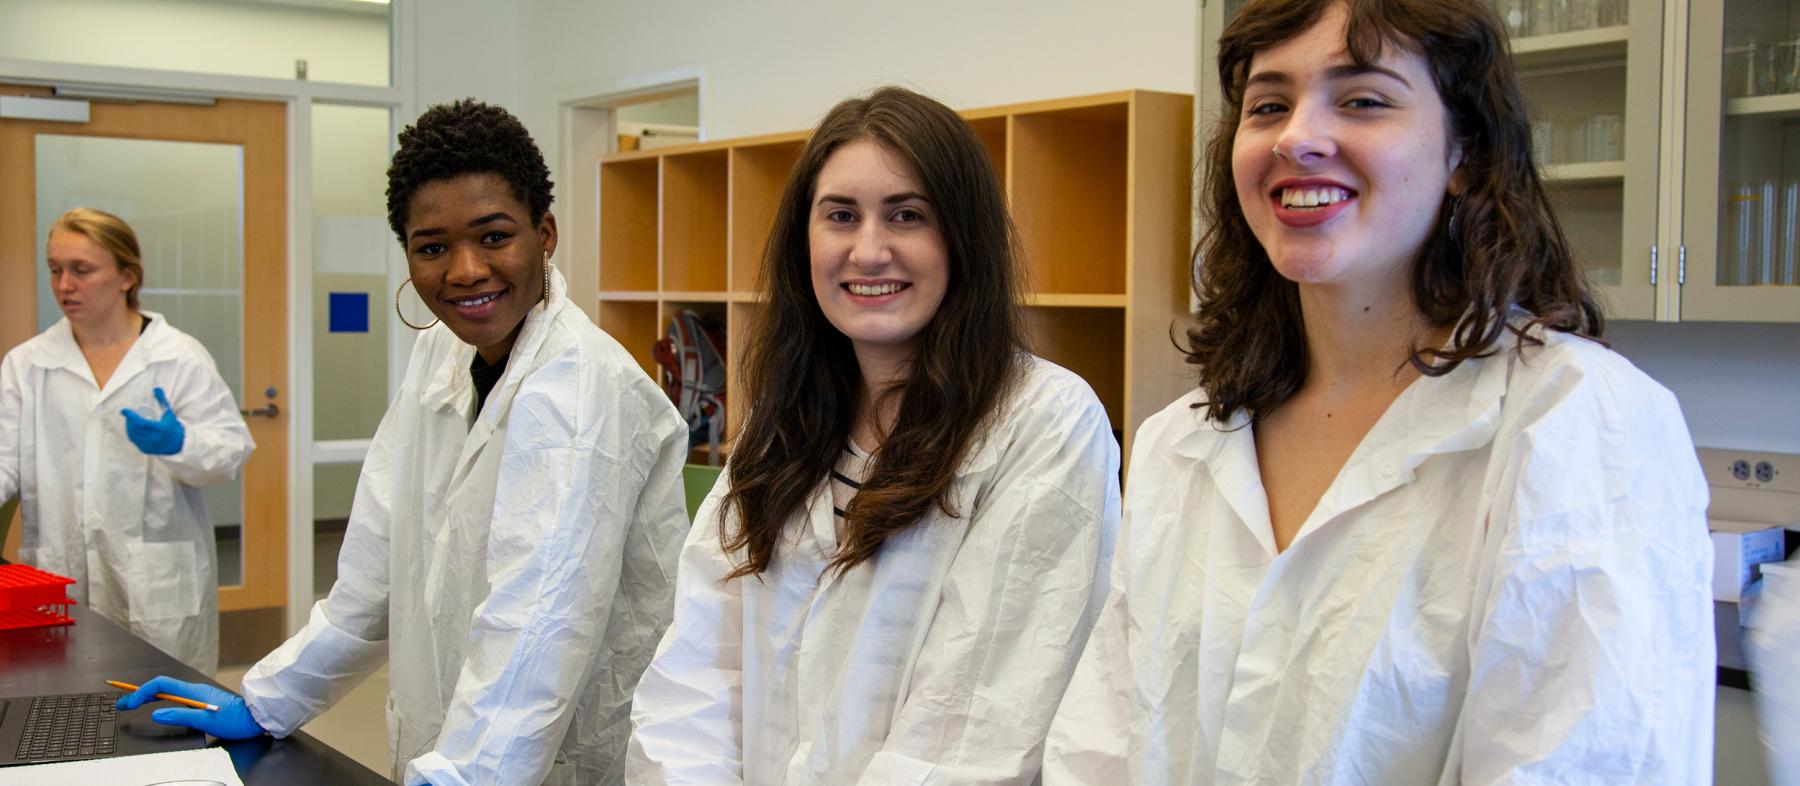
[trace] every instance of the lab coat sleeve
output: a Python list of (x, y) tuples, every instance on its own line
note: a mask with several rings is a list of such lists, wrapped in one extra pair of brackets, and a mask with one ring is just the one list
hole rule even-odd
[[(276, 737), (284, 737), (319, 715), (379, 667), (387, 654), (389, 595), (389, 542), (392, 490), (398, 471), (394, 459), (401, 404), (397, 403), (385, 415), (365, 457), (354, 496), (344, 543), (339, 553), (337, 579), (326, 598), (314, 605), (304, 628), (251, 668), (243, 680), (243, 692), (255, 721)], [(398, 402), (409, 401), (415, 397), (410, 385), (403, 387)]]
[[(592, 674), (615, 603), (668, 602), (666, 586), (660, 599), (619, 598), (623, 558), (633, 517), (646, 494), (659, 501), (671, 499), (685, 445), (671, 408), (666, 417), (637, 391), (593, 389), (581, 369), (583, 360), (573, 352), (552, 360), (524, 381), (513, 404), (488, 544), (489, 594), (473, 613), (463, 664), (435, 749), (409, 762), (406, 783), (451, 786), (498, 783), (537, 784), (550, 772), (586, 681), (610, 676)], [(678, 507), (658, 505), (658, 515), (685, 517)], [(681, 523), (658, 520), (658, 528)]]
[(724, 579), (734, 565), (721, 549), (719, 516), (730, 482), (729, 467), (697, 512), (680, 555), (673, 621), (638, 686), (633, 705), (633, 730), (627, 754), (626, 782), (635, 786), (710, 786), (742, 783), (744, 585), (755, 578)]
[(0, 506), (11, 499), (20, 492), (21, 464), (21, 441), (20, 432), (23, 414), (23, 374), (15, 353), (8, 353), (0, 362)]
[(1715, 666), (1710, 579), (1713, 558), (1705, 521), (1707, 490), (1674, 396), (1642, 377), (1587, 373), (1591, 370), (1556, 374), (1543, 387), (1506, 404), (1529, 412), (1511, 451), (1496, 443), (1497, 481), (1470, 636), (1469, 685), (1443, 784), (1573, 783), (1696, 784), (1711, 781)]
[(1011, 438), (984, 500), (960, 514), (968, 518), (968, 535), (946, 578), (938, 608), (884, 746), (871, 760), (858, 782), (867, 786), (905, 784), (1030, 784), (1038, 777), (1050, 722), (1108, 593), (1107, 573), (1120, 522), (1119, 453), (1104, 410), (1087, 386), (1071, 376), (1019, 392), (1027, 408), (1006, 430)]
[(255, 445), (229, 389), (219, 375), (212, 360), (197, 343), (190, 340), (192, 355), (182, 358), (177, 367), (172, 389), (165, 390), (172, 407), (186, 431), (181, 451), (171, 455), (153, 457), (166, 467), (177, 480), (188, 486), (203, 487), (229, 481), (236, 476)]

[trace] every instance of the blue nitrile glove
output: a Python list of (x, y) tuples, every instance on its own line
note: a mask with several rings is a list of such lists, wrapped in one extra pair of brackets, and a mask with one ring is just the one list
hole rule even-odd
[(185, 429), (173, 411), (162, 388), (154, 388), (154, 395), (165, 411), (159, 420), (150, 420), (129, 409), (121, 410), (125, 418), (128, 438), (144, 453), (150, 455), (173, 455), (179, 453), (183, 446), (185, 438)]
[(256, 722), (242, 697), (218, 687), (181, 681), (167, 676), (159, 676), (142, 685), (137, 691), (121, 697), (115, 705), (119, 711), (131, 710), (156, 700), (155, 693), (165, 693), (216, 705), (220, 709), (216, 711), (179, 706), (155, 709), (150, 716), (158, 723), (193, 728), (218, 738), (230, 740), (246, 739), (266, 734), (265, 730)]

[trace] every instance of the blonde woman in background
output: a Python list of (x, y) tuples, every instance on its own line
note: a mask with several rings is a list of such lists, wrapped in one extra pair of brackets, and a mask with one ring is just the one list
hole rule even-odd
[(57, 218), (48, 234), (48, 280), (64, 319), (8, 353), (0, 364), (0, 501), (19, 494), (22, 514), (21, 562), (76, 580), (71, 597), (201, 672), (211, 674), (218, 662), (216, 547), (201, 488), (234, 479), (254, 446), (232, 395), (203, 345), (155, 313), (141, 310), (138, 296), (144, 277), (137, 235), (119, 216), (78, 207)]

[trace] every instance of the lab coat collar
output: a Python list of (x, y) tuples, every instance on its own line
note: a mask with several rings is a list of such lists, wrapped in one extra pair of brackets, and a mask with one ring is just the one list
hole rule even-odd
[[(473, 405), (473, 383), (469, 371), (476, 349), (451, 334), (445, 341), (450, 347), (442, 361), (438, 363), (421, 389), (421, 400), (427, 409), (458, 412), (466, 418)], [(506, 373), (489, 395), (489, 399), (511, 401), (510, 389), (516, 388), (524, 369), (531, 366), (530, 360), (542, 345), (546, 324), (553, 321), (560, 308), (569, 306), (564, 279), (553, 267), (551, 297), (534, 305), (527, 313), (524, 324), (509, 356)], [(427, 336), (439, 331), (450, 333), (447, 327), (440, 322), (426, 331)]]
[[(452, 478), (451, 487), (458, 487), (474, 465), (474, 461), (507, 414), (524, 377), (537, 367), (537, 358), (555, 321), (563, 310), (573, 307), (565, 296), (562, 276), (553, 269), (551, 290), (548, 297), (533, 306), (526, 316), (519, 335), (510, 351), (505, 374), (487, 398), (487, 405), (477, 416), (466, 439)], [(457, 360), (453, 363), (442, 364), (434, 382), (447, 372), (457, 377), (461, 395), (449, 403), (462, 413), (473, 406), (470, 389), (473, 384), (468, 368), (472, 360), (475, 348), (458, 341), (457, 351), (451, 353)]]
[[(101, 400), (147, 369), (153, 362), (179, 359), (180, 352), (167, 339), (171, 336), (165, 316), (157, 312), (140, 310), (141, 315), (150, 320), (143, 333), (138, 337), (109, 378)], [(71, 324), (66, 317), (60, 319), (46, 331), (46, 351), (39, 362), (45, 369), (64, 369), (83, 377), (91, 383), (95, 381), (85, 356), (74, 338)]]
[[(1509, 333), (1492, 356), (1467, 360), (1445, 377), (1421, 377), (1404, 391), (1363, 438), (1294, 538), (1290, 547), (1330, 520), (1412, 480), (1416, 470), (1429, 456), (1477, 449), (1490, 443), (1498, 430), (1501, 405), (1514, 354), (1514, 340)], [(1254, 431), (1247, 413), (1240, 410), (1225, 424), (1208, 419), (1203, 406), (1182, 414), (1190, 419), (1187, 431), (1171, 443), (1170, 451), (1199, 465), (1191, 471), (1207, 470), (1223, 497), (1270, 555), (1276, 554), (1267, 502), (1255, 450)], [(1515, 323), (1530, 316), (1516, 310), (1510, 316)], [(1203, 393), (1189, 398), (1202, 401)]]

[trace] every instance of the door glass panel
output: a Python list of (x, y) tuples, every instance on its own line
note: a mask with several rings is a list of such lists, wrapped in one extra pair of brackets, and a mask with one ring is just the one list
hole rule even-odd
[(1789, 0), (1753, 0), (1725, 4), (1723, 94), (1726, 98), (1721, 137), (1717, 286), (1747, 287), (1800, 285), (1800, 3)]
[(307, 2), (220, 2), (216, 0), (0, 0), (0, 52), (11, 58), (68, 63), (383, 86), (390, 84), (390, 11), (386, 0), (311, 0)]
[[(236, 401), (243, 402), (243, 149), (234, 145), (49, 135), (36, 136), (38, 260), (45, 258), (48, 227), (64, 210), (85, 205), (120, 215), (138, 234), (146, 278), (139, 299), (143, 310), (160, 314), (167, 323), (194, 337), (208, 350)], [(207, 509), (218, 540), (220, 585), (242, 584), (242, 478), (205, 488)], [(61, 312), (42, 274), (37, 309), (40, 331), (61, 319)], [(259, 391), (255, 397), (258, 407), (265, 400)]]
[[(388, 403), (389, 350), (394, 298), (387, 270), (398, 263), (398, 242), (388, 225), (386, 210), (386, 169), (393, 138), (389, 109), (315, 104), (312, 111), (314, 248), (312, 344), (315, 441), (371, 439)], [(314, 464), (314, 520), (313, 571), (315, 594), (322, 598), (333, 583), (361, 463)]]
[(313, 107), (314, 258), (312, 335), (315, 409), (313, 435), (316, 440), (371, 439), (388, 403), (388, 347), (394, 296), (387, 277), (391, 257), (397, 257), (398, 242), (388, 224), (386, 209), (386, 174), (391, 136), (388, 108), (317, 105)]

